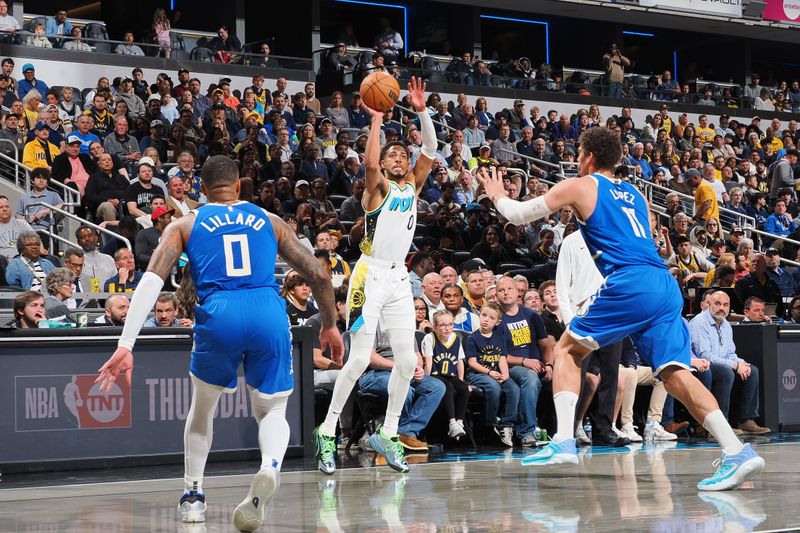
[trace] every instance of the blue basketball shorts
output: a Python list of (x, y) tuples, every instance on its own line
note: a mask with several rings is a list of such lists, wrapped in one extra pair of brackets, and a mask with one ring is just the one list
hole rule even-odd
[(191, 355), (190, 372), (200, 380), (229, 392), (236, 391), (239, 364), (243, 364), (246, 384), (266, 398), (290, 395), (293, 389), (292, 346), (289, 322), (285, 309), (285, 303), (273, 289), (250, 289), (234, 291), (221, 291), (211, 294), (196, 310), (196, 323), (194, 329), (194, 347)]
[(667, 269), (639, 266), (623, 268), (611, 274), (590, 301), (569, 324), (569, 334), (584, 347), (594, 350), (611, 344), (630, 336), (640, 354), (656, 374), (669, 365), (676, 365), (689, 369), (691, 356), (689, 332), (681, 315), (683, 300), (678, 285)]

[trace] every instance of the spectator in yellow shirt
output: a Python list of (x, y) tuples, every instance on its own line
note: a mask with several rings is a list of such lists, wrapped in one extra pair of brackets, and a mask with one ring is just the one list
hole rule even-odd
[(711, 143), (716, 133), (714, 129), (709, 127), (708, 119), (706, 115), (700, 115), (699, 120), (699, 124), (695, 130), (695, 134), (700, 137), (703, 143)]
[(719, 209), (715, 191), (712, 188), (703, 178), (700, 172), (696, 169), (688, 169), (685, 175), (686, 183), (694, 190), (695, 202), (695, 218), (699, 221), (704, 221), (712, 217), (719, 219)]
[(49, 142), (50, 127), (45, 121), (38, 121), (35, 127), (35, 138), (26, 144), (23, 153), (23, 164), (32, 169), (39, 168), (45, 168), (52, 170), (53, 159), (61, 153), (58, 147)]

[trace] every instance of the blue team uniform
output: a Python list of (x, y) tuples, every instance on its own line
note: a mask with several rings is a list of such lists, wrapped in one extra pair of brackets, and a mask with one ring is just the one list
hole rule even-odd
[(569, 325), (570, 334), (584, 345), (594, 349), (612, 344), (628, 336), (632, 338), (639, 352), (656, 373), (671, 363), (690, 368), (690, 342), (688, 330), (681, 315), (683, 300), (678, 286), (658, 254), (651, 235), (646, 202), (638, 190), (628, 182), (618, 182), (599, 174), (594, 174), (598, 190), (596, 206), (591, 216), (580, 224), (580, 229), (598, 268), (606, 279), (584, 312), (579, 312)]
[(205, 382), (231, 391), (236, 388), (238, 367), (243, 362), (246, 384), (266, 397), (289, 396), (293, 387), (291, 339), (284, 301), (279, 297), (279, 287), (274, 275), (277, 241), (266, 211), (248, 202), (241, 202), (233, 205), (208, 204), (196, 210), (195, 222), (186, 248), (192, 277), (196, 287), (198, 299), (190, 370), (193, 375)]

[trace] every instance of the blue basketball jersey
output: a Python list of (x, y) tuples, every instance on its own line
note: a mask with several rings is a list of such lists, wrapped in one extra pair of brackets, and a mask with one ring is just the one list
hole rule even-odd
[(595, 174), (591, 177), (596, 181), (598, 190), (595, 209), (589, 218), (579, 224), (583, 236), (599, 270), (606, 277), (617, 269), (628, 266), (647, 266), (666, 270), (666, 265), (658, 255), (651, 233), (646, 202), (640, 192), (631, 183), (610, 179), (600, 174)]
[(247, 202), (240, 202), (232, 205), (208, 204), (196, 210), (196, 219), (187, 246), (187, 253), (192, 276), (198, 295), (198, 302), (202, 303), (208, 296), (217, 291), (231, 291), (264, 288), (273, 289), (277, 295), (279, 288), (274, 276), (277, 241), (266, 210)]

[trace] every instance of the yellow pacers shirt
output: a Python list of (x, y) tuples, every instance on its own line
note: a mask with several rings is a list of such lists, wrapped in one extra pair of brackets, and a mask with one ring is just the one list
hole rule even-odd
[(705, 202), (710, 200), (711, 207), (707, 210), (703, 216), (699, 217), (702, 220), (706, 220), (713, 217), (719, 220), (719, 209), (715, 193), (712, 187), (704, 179), (697, 188), (695, 192), (695, 211), (699, 213), (701, 207)]

